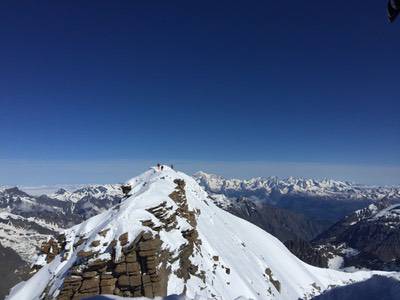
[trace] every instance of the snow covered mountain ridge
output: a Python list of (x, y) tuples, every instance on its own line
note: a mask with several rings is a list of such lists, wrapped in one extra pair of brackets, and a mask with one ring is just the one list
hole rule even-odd
[(26, 193), (15, 187), (11, 188), (4, 188), (0, 189), (0, 243), (5, 247), (9, 247), (15, 251), (26, 261), (30, 263), (34, 260), (39, 245), (43, 240), (47, 240), (48, 236), (54, 234), (63, 229), (81, 222), (86, 219), (104, 211), (119, 202), (123, 195), (119, 185), (92, 185), (73, 191), (60, 190), (53, 194), (49, 195), (33, 196)]
[(42, 268), (29, 280), (16, 286), (7, 300), (27, 300), (40, 298), (70, 300), (98, 294), (112, 294), (128, 297), (150, 297), (184, 293), (190, 299), (278, 299), (309, 299), (330, 288), (368, 279), (374, 274), (399, 278), (399, 273), (372, 272), (366, 271), (349, 274), (327, 269), (321, 269), (305, 264), (289, 252), (281, 242), (261, 229), (218, 208), (193, 178), (164, 166), (163, 171), (153, 168), (127, 182), (131, 189), (129, 195), (119, 204), (71, 228), (42, 246), (42, 254), (36, 264)]
[(203, 186), (207, 191), (218, 194), (223, 194), (230, 197), (240, 197), (242, 196), (260, 198), (275, 198), (284, 195), (302, 195), (323, 197), (335, 199), (369, 200), (376, 201), (383, 199), (394, 200), (400, 199), (400, 187), (374, 187), (355, 184), (349, 182), (327, 179), (321, 180), (307, 179), (290, 177), (286, 179), (280, 179), (276, 177), (269, 177), (265, 178), (259, 177), (246, 180), (236, 179), (229, 179), (213, 174), (209, 174), (200, 171), (193, 175), (201, 186)]

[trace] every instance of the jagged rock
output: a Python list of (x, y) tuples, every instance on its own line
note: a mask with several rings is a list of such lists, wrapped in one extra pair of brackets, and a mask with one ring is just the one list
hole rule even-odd
[(43, 253), (48, 254), (50, 250), (50, 244), (46, 242), (43, 242), (41, 246), (40, 251)]
[(139, 255), (142, 257), (145, 257), (152, 256), (156, 255), (156, 250), (149, 250), (145, 251), (139, 251)]
[(269, 280), (274, 286), (279, 293), (281, 290), (281, 285), (279, 281), (274, 279), (272, 272), (273, 271), (269, 268), (266, 268), (265, 273), (268, 276)]
[(153, 236), (151, 232), (143, 232), (141, 236), (142, 239), (143, 237), (143, 240), (149, 240), (153, 238)]
[(100, 245), (100, 241), (98, 240), (94, 240), (96, 241), (92, 241), (91, 245), (92, 247), (96, 247)]
[(82, 281), (82, 277), (78, 276), (71, 276), (64, 279), (64, 284), (69, 283), (73, 283)]
[(114, 286), (101, 286), (100, 289), (100, 293), (103, 294), (111, 294), (111, 296), (114, 292), (114, 288), (115, 290)]
[(97, 259), (93, 261), (91, 261), (88, 265), (88, 269), (93, 270), (101, 271), (101, 269), (102, 269), (106, 266), (107, 262), (107, 261), (101, 259)]
[(143, 224), (141, 225), (150, 227), (154, 226), (154, 224), (152, 220), (145, 220), (140, 222)]
[(140, 272), (140, 267), (138, 263), (136, 262), (134, 263), (127, 263), (126, 265), (126, 269), (127, 273), (136, 273)]
[(87, 258), (87, 257), (91, 257), (96, 253), (92, 251), (86, 251), (82, 250), (77, 253), (78, 257)]
[(141, 276), (139, 275), (127, 276), (129, 275), (121, 275), (118, 279), (118, 285), (120, 288), (124, 288), (141, 286), (142, 282), (141, 281)]
[(102, 273), (101, 276), (101, 280), (105, 280), (114, 278), (114, 277), (111, 272), (106, 272), (108, 273)]
[(117, 264), (114, 270), (115, 273), (120, 274), (124, 274), (128, 271), (125, 270), (127, 270), (127, 266), (126, 263), (120, 263), (118, 264)]
[(139, 243), (139, 250), (142, 251), (154, 250), (160, 247), (161, 241), (158, 239), (154, 239), (145, 241)]
[(136, 254), (135, 252), (131, 252), (133, 253), (128, 253), (130, 254), (126, 255), (125, 259), (127, 263), (129, 263), (136, 262), (137, 260)]
[(125, 233), (121, 235), (120, 235), (119, 239), (121, 246), (126, 246), (124, 245), (128, 244), (128, 234), (127, 232)]
[(153, 289), (151, 284), (148, 284), (144, 285), (144, 296), (149, 298), (153, 298), (154, 296)]
[(75, 248), (81, 245), (86, 242), (87, 239), (85, 238), (80, 238), (77, 243), (74, 244), (74, 246)]
[(98, 233), (98, 234), (103, 237), (106, 237), (107, 232), (111, 229), (106, 229), (101, 231)]
[(114, 295), (122, 296), (122, 292), (117, 286), (114, 290)]
[(99, 293), (99, 277), (93, 277), (95, 278), (85, 279), (83, 280), (80, 289), (79, 288), (80, 293)]
[(80, 276), (81, 276), (82, 272), (81, 268), (78, 266), (73, 266), (70, 271), (71, 275)]
[(98, 275), (99, 274), (95, 271), (92, 271), (88, 272), (84, 272), (82, 275), (82, 277), (86, 279), (91, 278), (92, 278)]
[(110, 278), (108, 279), (101, 279), (100, 284), (101, 287), (112, 286), (113, 288), (113, 290), (117, 280), (116, 278)]

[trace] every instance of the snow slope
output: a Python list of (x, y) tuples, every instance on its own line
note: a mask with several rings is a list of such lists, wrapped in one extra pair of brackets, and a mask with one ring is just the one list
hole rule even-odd
[[(65, 252), (55, 258), (51, 263), (46, 265), (28, 281), (17, 285), (7, 299), (14, 300), (39, 299), (45, 290), (49, 298), (56, 297), (70, 269), (77, 261), (79, 251), (89, 252), (94, 250), (98, 253), (97, 259), (110, 259), (109, 247), (113, 240), (117, 241), (126, 232), (130, 243), (142, 232), (146, 231), (159, 236), (162, 242), (161, 248), (171, 253), (171, 259), (167, 262), (172, 270), (168, 278), (168, 294), (180, 294), (185, 291), (189, 299), (236, 299), (240, 297), (247, 299), (309, 299), (330, 287), (344, 285), (352, 282), (366, 280), (374, 274), (380, 274), (399, 278), (399, 273), (368, 272), (344, 273), (332, 270), (313, 267), (304, 263), (291, 254), (279, 240), (257, 227), (218, 208), (194, 179), (180, 172), (164, 167), (164, 172), (153, 168), (127, 182), (132, 188), (129, 198), (125, 199), (119, 208), (111, 209), (65, 231), (66, 243)], [(171, 207), (169, 214), (179, 213), (179, 206), (170, 196), (177, 189), (176, 179), (182, 179), (185, 183), (184, 189), (189, 210), (195, 212), (196, 222), (192, 222), (183, 215), (177, 215), (175, 228), (168, 231), (163, 229), (158, 232), (142, 224), (142, 220), (151, 220), (156, 225), (161, 225), (160, 220), (147, 210), (166, 202), (166, 207)], [(198, 272), (205, 275), (203, 279), (192, 275), (186, 280), (178, 275), (180, 264), (180, 249), (189, 241), (183, 237), (183, 233), (193, 229), (197, 230), (200, 242), (196, 244), (193, 252), (189, 259), (198, 268)], [(117, 258), (121, 253), (122, 245), (118, 242), (115, 247)], [(85, 241), (78, 246), (74, 247), (82, 237)], [(97, 246), (93, 246), (93, 241), (101, 241)]]

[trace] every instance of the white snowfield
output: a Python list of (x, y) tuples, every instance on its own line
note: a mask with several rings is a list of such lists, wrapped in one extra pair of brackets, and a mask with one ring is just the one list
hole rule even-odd
[[(191, 299), (221, 299), (225, 300), (242, 299), (309, 299), (332, 287), (365, 280), (376, 274), (400, 279), (399, 273), (389, 272), (362, 271), (353, 273), (345, 273), (333, 270), (317, 268), (306, 264), (294, 256), (279, 240), (257, 227), (219, 208), (209, 199), (207, 194), (192, 177), (164, 166), (163, 172), (153, 168), (127, 182), (133, 187), (130, 196), (121, 205), (120, 209), (111, 209), (65, 231), (68, 253), (67, 259), (62, 261), (59, 255), (50, 264), (46, 265), (28, 281), (21, 283), (13, 288), (6, 300), (29, 300), (39, 299), (46, 287), (50, 287), (47, 295), (55, 298), (69, 269), (74, 263), (80, 250), (89, 250), (92, 241), (101, 240), (100, 245), (93, 250), (99, 250), (100, 257), (108, 258), (107, 245), (122, 234), (128, 231), (129, 241), (133, 241), (140, 231), (152, 229), (142, 226), (140, 221), (151, 219), (156, 224), (160, 221), (145, 210), (166, 201), (168, 206), (173, 206), (173, 211), (178, 207), (169, 196), (176, 188), (175, 179), (183, 179), (186, 184), (185, 188), (189, 209), (198, 211), (196, 227), (201, 241), (190, 258), (192, 263), (205, 273), (205, 282), (192, 275), (187, 282), (173, 274), (179, 267), (179, 261), (175, 261), (171, 266), (172, 271), (168, 281), (168, 294), (182, 294), (186, 285), (186, 298)], [(178, 249), (187, 242), (182, 236), (181, 231), (192, 228), (184, 218), (177, 217), (178, 225), (176, 229), (169, 231), (161, 230), (159, 234), (163, 243), (161, 247), (177, 254)], [(88, 240), (74, 250), (73, 245), (83, 236)], [(98, 233), (106, 229), (110, 229), (104, 237)], [(214, 256), (220, 258), (215, 262)]]

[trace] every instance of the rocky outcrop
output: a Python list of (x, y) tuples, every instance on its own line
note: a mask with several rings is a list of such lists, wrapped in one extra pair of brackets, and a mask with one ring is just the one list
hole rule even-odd
[[(59, 254), (60, 254), (61, 250), (65, 248), (66, 243), (65, 239), (65, 235), (61, 234), (62, 235), (59, 235), (55, 238), (51, 237), (48, 241), (42, 243), (41, 247), (40, 248), (40, 254), (45, 256), (46, 262), (49, 263)], [(33, 268), (37, 268), (41, 266), (35, 266), (34, 264)]]
[(204, 274), (197, 273), (198, 269), (197, 266), (193, 265), (190, 258), (195, 250), (196, 246), (202, 242), (198, 237), (198, 233), (196, 227), (197, 223), (196, 218), (196, 213), (199, 214), (199, 211), (195, 212), (195, 211), (189, 209), (186, 197), (185, 189), (185, 181), (177, 179), (173, 182), (177, 184), (176, 190), (168, 196), (178, 205), (177, 214), (187, 220), (192, 227), (193, 228), (182, 232), (182, 235), (188, 242), (179, 249), (179, 268), (176, 272), (176, 274), (179, 278), (183, 278), (186, 282), (190, 277), (191, 275), (196, 276), (203, 278)]
[[(101, 244), (101, 238), (94, 240), (89, 243), (86, 237), (82, 236), (72, 246), (77, 252), (77, 259), (65, 275), (57, 299), (62, 300), (75, 300), (101, 294), (112, 294), (125, 297), (146, 297), (150, 298), (167, 295), (168, 278), (171, 273), (171, 264), (178, 261), (180, 267), (174, 272), (177, 277), (187, 280), (193, 275), (204, 279), (204, 272), (198, 272), (198, 268), (191, 262), (190, 258), (201, 242), (198, 237), (196, 215), (201, 212), (189, 209), (185, 192), (185, 182), (181, 180), (175, 180), (176, 188), (169, 196), (178, 206), (174, 208), (165, 201), (156, 206), (145, 209), (159, 221), (155, 224), (152, 219), (141, 220), (141, 224), (150, 231), (142, 231), (137, 237), (130, 237), (127, 231), (109, 243), (106, 253), (99, 253), (98, 248)], [(166, 249), (162, 249), (162, 242), (158, 233), (162, 230), (170, 231), (177, 228), (177, 217), (183, 218), (192, 228), (181, 231), (182, 236), (187, 242), (183, 244), (177, 253), (173, 254)], [(62, 259), (69, 254), (63, 234), (56, 238), (52, 238), (41, 245), (41, 254), (48, 264), (59, 254)], [(108, 236), (109, 228), (98, 232), (98, 236), (103, 237)], [(85, 244), (90, 244), (89, 250), (77, 250)], [(42, 295), (51, 298), (49, 294)]]
[(95, 251), (81, 256), (67, 274), (57, 299), (61, 300), (80, 299), (90, 296), (101, 294), (112, 294), (127, 297), (138, 297), (142, 296), (152, 298), (156, 296), (165, 296), (167, 291), (166, 286), (168, 273), (160, 267), (160, 250), (161, 242), (158, 236), (153, 236), (151, 233), (143, 232), (131, 243), (127, 243), (128, 238), (128, 234), (122, 234), (119, 238), (119, 244), (123, 245), (122, 252), (118, 257), (116, 249), (117, 243), (113, 243), (110, 253), (111, 255), (109, 259), (98, 258)]

